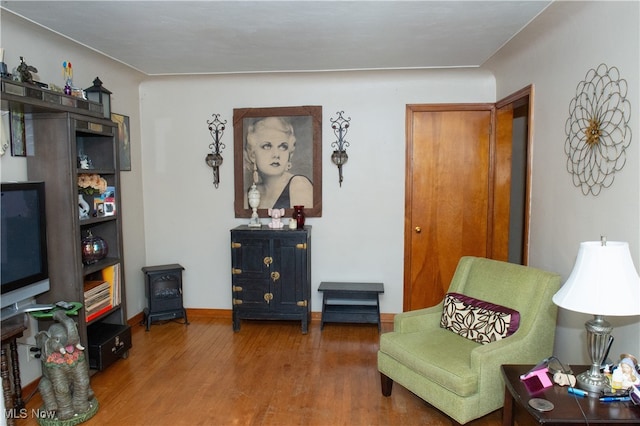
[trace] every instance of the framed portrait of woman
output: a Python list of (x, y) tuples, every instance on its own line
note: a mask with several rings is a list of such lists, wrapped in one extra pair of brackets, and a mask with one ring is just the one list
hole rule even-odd
[(234, 132), (235, 187), (235, 217), (251, 217), (252, 211), (248, 204), (248, 191), (254, 183), (260, 194), (259, 217), (268, 217), (268, 208), (285, 208), (285, 217), (291, 217), (294, 206), (303, 205), (306, 217), (320, 217), (322, 208), (322, 106), (300, 106), (297, 107), (234, 108), (233, 120)]

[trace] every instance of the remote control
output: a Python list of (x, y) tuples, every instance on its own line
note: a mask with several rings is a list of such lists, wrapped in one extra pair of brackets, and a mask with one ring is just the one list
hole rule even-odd
[(54, 306), (49, 304), (31, 304), (21, 309), (21, 312), (27, 312), (25, 313), (31, 312), (44, 311), (48, 311), (54, 308)]
[(69, 310), (75, 307), (74, 306), (72, 303), (71, 303), (64, 301), (60, 301), (56, 303), (56, 306), (65, 310)]

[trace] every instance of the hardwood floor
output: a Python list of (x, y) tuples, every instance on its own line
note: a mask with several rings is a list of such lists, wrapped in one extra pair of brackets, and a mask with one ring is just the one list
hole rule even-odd
[[(327, 324), (322, 332), (318, 321), (312, 321), (308, 335), (301, 334), (299, 322), (242, 321), (241, 332), (233, 333), (230, 319), (190, 318), (191, 324), (185, 325), (174, 322), (155, 322), (147, 333), (141, 324), (132, 326), (133, 347), (127, 359), (121, 359), (107, 369), (92, 376), (91, 383), (100, 405), (97, 415), (84, 424), (97, 425), (383, 425), (451, 425), (448, 418), (396, 383), (391, 397), (382, 397), (376, 363), (379, 336), (376, 325)], [(474, 426), (496, 426), (501, 424), (501, 410), (468, 424)], [(37, 392), (27, 404), (28, 411), (42, 407), (41, 396)], [(37, 425), (35, 418), (18, 420), (18, 426)], [(383, 324), (383, 330), (391, 330), (392, 324)]]

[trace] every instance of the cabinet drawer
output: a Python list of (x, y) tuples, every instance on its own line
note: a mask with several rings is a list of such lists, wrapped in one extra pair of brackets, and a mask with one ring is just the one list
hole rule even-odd
[(125, 325), (102, 323), (94, 323), (88, 329), (89, 351), (89, 365), (91, 369), (103, 370), (120, 358), (126, 357), (128, 351), (132, 346), (131, 333), (131, 329), (129, 325)]

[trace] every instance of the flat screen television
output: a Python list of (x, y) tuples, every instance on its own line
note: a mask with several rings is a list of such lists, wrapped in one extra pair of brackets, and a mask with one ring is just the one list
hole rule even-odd
[(7, 318), (21, 312), (33, 310), (33, 303), (26, 303), (36, 296), (50, 289), (48, 268), (45, 199), (45, 182), (12, 182), (10, 183), (1, 183), (0, 210), (0, 232), (1, 236), (0, 249), (1, 264), (0, 269), (1, 295), (0, 300), (1, 318)]

